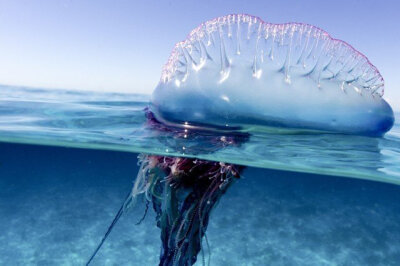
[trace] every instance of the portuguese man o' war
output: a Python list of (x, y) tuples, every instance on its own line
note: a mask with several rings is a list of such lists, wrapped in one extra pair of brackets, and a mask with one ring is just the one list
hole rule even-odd
[(391, 128), (394, 122), (393, 110), (382, 97), (384, 92), (384, 81), (376, 67), (372, 65), (366, 57), (344, 41), (332, 38), (328, 33), (314, 26), (298, 23), (273, 24), (264, 22), (258, 17), (241, 14), (224, 16), (205, 22), (191, 32), (185, 41), (177, 43), (168, 61), (163, 70), (161, 79), (153, 95), (152, 108), (160, 120), (206, 124), (217, 126), (245, 126), (258, 125), (297, 128), (377, 136), (381, 136)]
[[(339, 133), (381, 136), (391, 128), (394, 122), (393, 110), (383, 98), (384, 83), (381, 75), (365, 56), (343, 41), (334, 39), (321, 29), (310, 25), (297, 23), (273, 24), (264, 22), (259, 18), (247, 15), (229, 15), (205, 22), (191, 32), (186, 40), (177, 44), (163, 70), (161, 79), (153, 94), (150, 106), (145, 109), (146, 127), (157, 133), (159, 141), (172, 148), (185, 144), (184, 151), (199, 150), (210, 153), (226, 147), (239, 146), (248, 140), (252, 127), (297, 129)], [(143, 220), (150, 206), (156, 212), (156, 225), (161, 229), (161, 243), (160, 266), (193, 265), (197, 260), (198, 253), (202, 252), (205, 266), (203, 241), (212, 256), (206, 234), (211, 212), (226, 191), (242, 174), (245, 167), (227, 163), (209, 161), (191, 158), (141, 154), (139, 158), (140, 168), (132, 190), (128, 195), (102, 240), (87, 263), (91, 262), (120, 217), (136, 203), (138, 197), (143, 197), (146, 203), (145, 214), (138, 223)]]
[[(162, 243), (159, 266), (165, 266), (192, 265), (196, 262), (198, 253), (203, 250), (203, 238), (209, 253), (208, 266), (210, 262), (211, 252), (206, 233), (211, 212), (227, 190), (240, 176), (245, 167), (228, 163), (203, 160), (192, 158), (177, 157), (142, 154), (138, 156), (140, 168), (132, 189), (128, 195), (100, 243), (90, 258), (86, 265), (90, 264), (117, 222), (121, 218), (122, 214), (134, 206), (139, 197), (143, 197), (146, 203), (145, 214), (136, 224), (140, 224), (146, 216), (150, 203), (156, 214), (156, 224), (161, 230), (161, 239)], [(174, 138), (176, 143), (164, 143), (168, 145), (174, 146), (181, 141), (188, 144), (191, 138), (197, 136), (192, 145), (187, 145), (187, 149), (198, 149), (197, 145), (203, 145), (203, 152), (213, 152), (224, 147), (239, 146), (248, 139), (249, 134), (238, 132), (216, 132), (212, 134), (199, 128), (172, 126), (164, 124), (157, 120), (152, 112), (146, 107), (145, 113), (147, 120), (146, 127), (160, 134), (160, 143), (170, 139), (171, 134)], [(205, 257), (203, 252), (203, 266), (205, 263)]]

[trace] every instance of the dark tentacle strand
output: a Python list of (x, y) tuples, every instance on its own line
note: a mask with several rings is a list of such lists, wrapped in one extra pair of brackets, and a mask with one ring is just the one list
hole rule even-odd
[(124, 208), (131, 195), (131, 193), (129, 193), (126, 197), (123, 203), (117, 213), (112, 222), (108, 228), (102, 239), (96, 248), (87, 262), (86, 265), (87, 266), (90, 264), (100, 249), (109, 235), (116, 224), (121, 217), (124, 212)]

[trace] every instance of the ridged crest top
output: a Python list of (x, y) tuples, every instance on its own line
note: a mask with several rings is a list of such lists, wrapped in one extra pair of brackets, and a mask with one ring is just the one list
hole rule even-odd
[[(273, 24), (265, 22), (257, 17), (244, 14), (234, 14), (216, 18), (203, 23), (192, 31), (185, 40), (176, 44), (166, 64), (164, 65), (160, 82), (167, 83), (175, 79), (183, 82), (194, 71), (199, 71), (209, 61), (220, 64), (221, 76), (230, 68), (231, 57), (243, 54), (253, 60), (252, 67), (253, 76), (257, 78), (257, 69), (262, 67), (262, 64), (270, 64), (281, 65), (277, 68), (282, 72), (285, 80), (290, 82), (291, 72), (311, 77), (319, 87), (320, 80), (333, 80), (337, 82), (342, 90), (353, 89), (360, 93), (368, 93), (382, 97), (384, 93), (384, 80), (375, 66), (370, 63), (366, 56), (359, 52), (346, 42), (333, 38), (326, 32), (317, 27), (308, 24), (296, 23)], [(228, 41), (234, 44), (234, 49), (225, 49)], [(251, 50), (251, 53), (242, 53), (243, 49)]]

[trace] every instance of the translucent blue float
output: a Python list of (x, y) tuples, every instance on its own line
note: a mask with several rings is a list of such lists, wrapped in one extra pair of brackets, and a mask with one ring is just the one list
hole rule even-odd
[(392, 109), (382, 97), (384, 92), (384, 81), (376, 67), (372, 65), (366, 57), (344, 41), (335, 39), (319, 28), (306, 24), (294, 23), (276, 24), (266, 23), (257, 17), (239, 14), (220, 17), (203, 23), (189, 34), (186, 40), (176, 44), (167, 63), (164, 67), (161, 79), (152, 97), (152, 109), (159, 120), (180, 123), (204, 124), (220, 127), (239, 126), (243, 128), (255, 125), (259, 126), (309, 129), (354, 134), (381, 136), (393, 126), (394, 118)]

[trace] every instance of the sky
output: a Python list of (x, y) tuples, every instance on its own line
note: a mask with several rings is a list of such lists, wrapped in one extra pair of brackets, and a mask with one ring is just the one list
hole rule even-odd
[(83, 0), (0, 0), (0, 84), (53, 88), (141, 93), (151, 93), (159, 81), (162, 67), (175, 43), (184, 39), (190, 31), (204, 21), (223, 15), (235, 13), (245, 13), (258, 16), (265, 21), (274, 23), (293, 22), (303, 22), (317, 26), (325, 30), (335, 38), (344, 40), (368, 57), (371, 62), (378, 68), (385, 80), (385, 99), (391, 103), (395, 110), (400, 110), (400, 1), (344, 0), (333, 1), (281, 0), (232, 1), (206, 0), (165, 1)]

